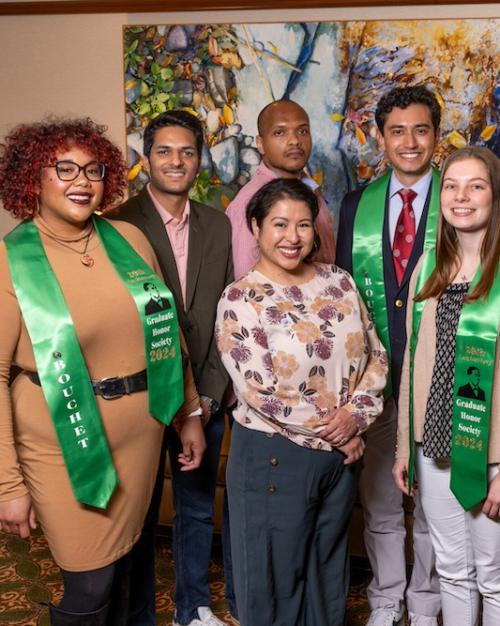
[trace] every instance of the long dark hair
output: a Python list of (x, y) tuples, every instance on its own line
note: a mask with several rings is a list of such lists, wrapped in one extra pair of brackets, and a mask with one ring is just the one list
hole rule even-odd
[[(483, 163), (487, 170), (492, 191), (492, 209), (481, 246), (480, 255), (482, 270), (481, 278), (471, 293), (467, 294), (465, 302), (471, 302), (480, 298), (486, 298), (493, 284), (497, 271), (500, 258), (500, 159), (486, 147), (470, 146), (453, 152), (445, 161), (441, 173), (441, 189), (447, 172), (452, 163), (471, 158)], [(453, 280), (456, 270), (456, 261), (459, 256), (458, 245), (458, 240), (455, 229), (445, 220), (440, 212), (438, 220), (438, 229), (436, 247), (436, 267), (415, 300), (420, 301), (433, 297), (438, 298), (445, 290), (448, 284)]]

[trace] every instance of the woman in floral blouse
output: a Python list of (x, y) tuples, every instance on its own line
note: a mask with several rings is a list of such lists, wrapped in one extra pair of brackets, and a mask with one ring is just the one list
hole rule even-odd
[(215, 335), (224, 365), (232, 378), (237, 401), (227, 477), (230, 513), (232, 554), (238, 611), (242, 626), (341, 626), (344, 622), (346, 594), (348, 589), (347, 530), (355, 494), (357, 460), (362, 456), (364, 445), (361, 435), (382, 410), (382, 392), (386, 382), (387, 358), (350, 276), (335, 266), (313, 263), (308, 260), (319, 244), (313, 223), (319, 211), (315, 194), (296, 179), (276, 179), (259, 190), (247, 207), (247, 222), (260, 246), (261, 257), (253, 270), (226, 289), (219, 304)]

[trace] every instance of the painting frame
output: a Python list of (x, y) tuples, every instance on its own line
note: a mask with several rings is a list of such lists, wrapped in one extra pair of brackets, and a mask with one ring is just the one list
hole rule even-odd
[[(142, 13), (153, 12), (164, 13), (180, 11), (185, 12), (222, 10), (227, 11), (250, 10), (293, 9), (323, 9), (342, 8), (422, 6), (457, 5), (467, 5), (471, 3), (467, 0), (334, 0), (310, 0), (305, 7), (303, 0), (234, 0), (229, 8), (223, 0), (169, 0), (168, 8), (162, 0), (61, 0), (57, 1), (43, 0), (38, 2), (0, 2), (0, 16), (28, 15), (114, 13)], [(496, 0), (482, 0), (481, 4), (497, 4)]]

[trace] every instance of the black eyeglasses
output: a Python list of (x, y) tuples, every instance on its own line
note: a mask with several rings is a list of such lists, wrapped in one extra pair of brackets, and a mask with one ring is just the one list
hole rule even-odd
[(54, 165), (44, 167), (54, 167), (59, 179), (67, 182), (75, 180), (79, 176), (81, 171), (83, 171), (87, 179), (92, 182), (98, 182), (104, 180), (106, 168), (105, 165), (96, 161), (90, 162), (83, 166), (81, 166), (74, 162), (69, 160), (57, 161)]

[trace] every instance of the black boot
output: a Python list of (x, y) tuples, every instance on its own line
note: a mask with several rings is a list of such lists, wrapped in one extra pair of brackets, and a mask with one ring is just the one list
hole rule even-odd
[(96, 611), (89, 613), (73, 613), (62, 610), (50, 603), (49, 608), (50, 622), (52, 626), (106, 626), (109, 604)]

